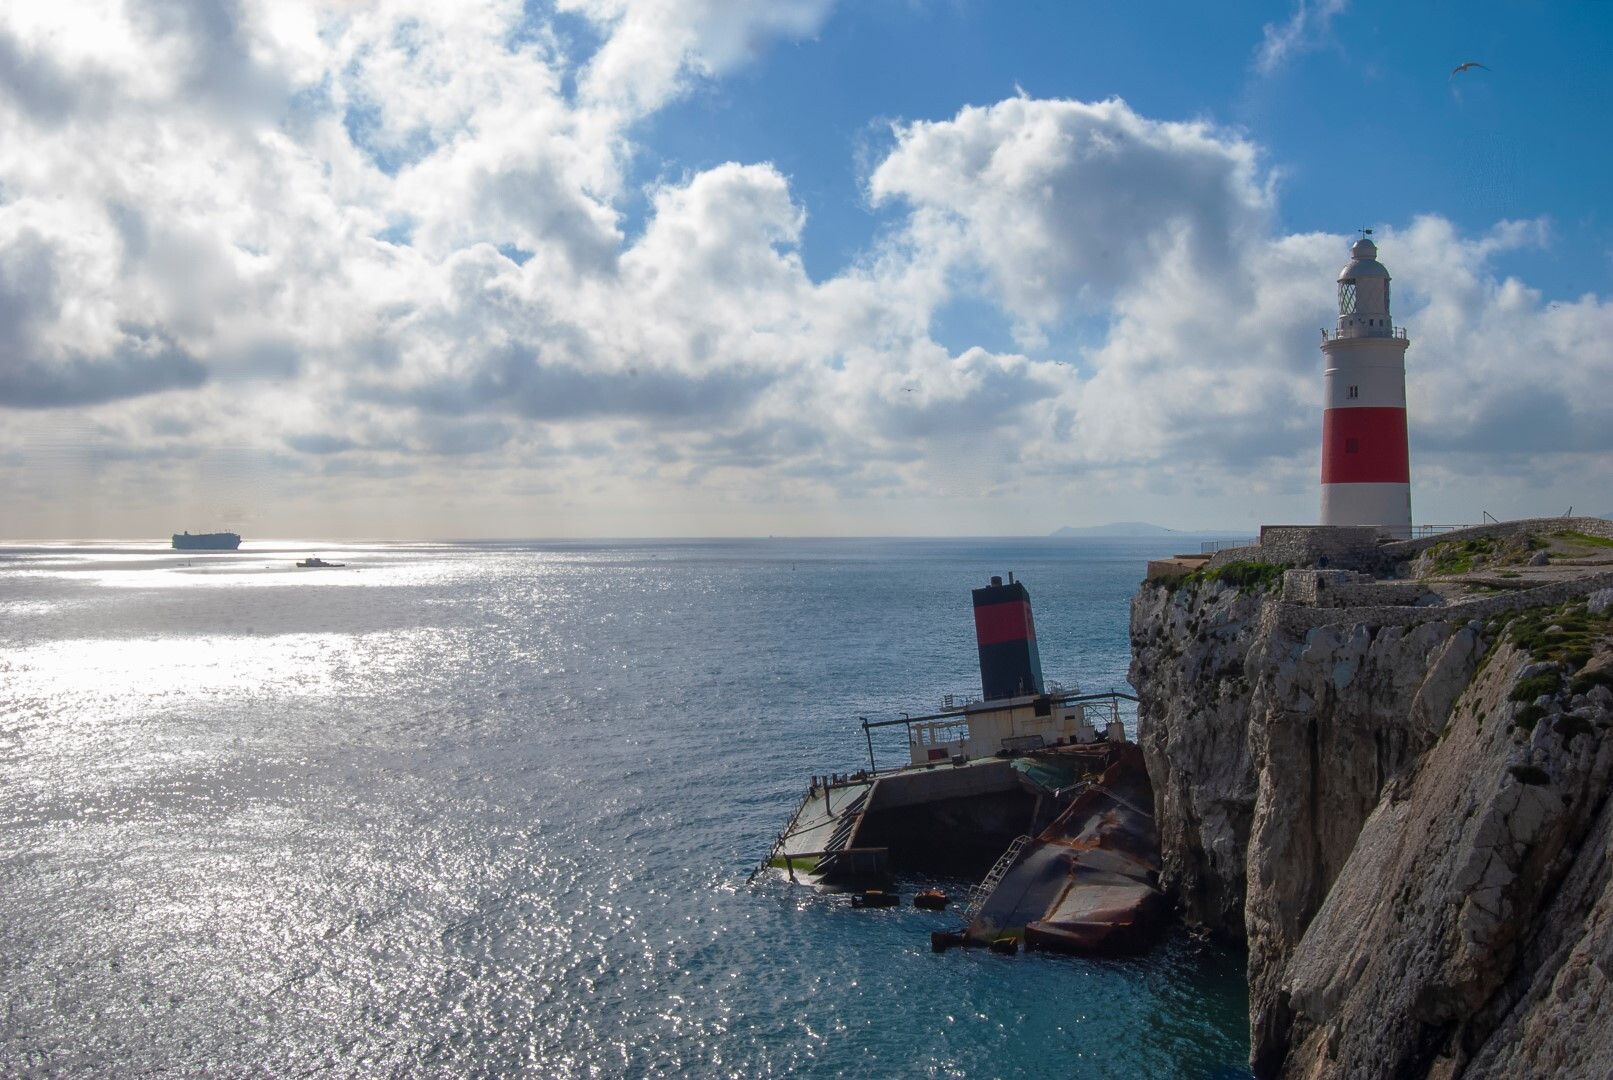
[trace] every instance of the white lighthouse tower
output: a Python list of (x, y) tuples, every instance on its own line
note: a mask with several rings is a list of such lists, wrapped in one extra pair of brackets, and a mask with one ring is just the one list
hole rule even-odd
[(1339, 310), (1336, 333), (1323, 332), (1322, 350), (1325, 357), (1321, 522), (1325, 525), (1375, 525), (1397, 538), (1410, 538), (1411, 526), (1404, 358), (1409, 342), (1404, 329), (1393, 326), (1390, 310), (1390, 278), (1372, 241), (1364, 236), (1351, 248), (1351, 260), (1338, 275)]

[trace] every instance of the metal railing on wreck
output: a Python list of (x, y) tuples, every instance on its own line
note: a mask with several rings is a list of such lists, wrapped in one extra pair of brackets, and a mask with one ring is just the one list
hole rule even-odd
[[(943, 712), (960, 711), (981, 704), (983, 699), (979, 691), (973, 689), (942, 694), (940, 707)], [(1048, 679), (1046, 683), (1047, 693), (1054, 698), (1080, 693), (1079, 685), (1066, 685), (1059, 681)]]
[[(912, 746), (912, 725), (939, 721), (958, 721), (961, 713), (957, 707), (950, 707), (947, 711), (920, 716), (909, 716), (905, 714), (895, 719), (879, 721), (872, 721), (863, 716), (858, 718), (865, 735), (869, 760), (869, 775), (879, 775), (872, 734), (874, 730), (900, 726), (905, 728), (906, 745)], [(1119, 720), (1119, 702), (1123, 700), (1136, 704), (1140, 700), (1132, 694), (1112, 689), (1107, 691), (1089, 693), (1071, 692), (1049, 694), (1049, 698), (1054, 706), (1107, 702), (1112, 708), (1114, 717)]]

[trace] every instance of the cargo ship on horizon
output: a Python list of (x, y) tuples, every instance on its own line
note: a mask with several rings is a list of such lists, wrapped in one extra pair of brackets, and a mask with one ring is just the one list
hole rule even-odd
[(239, 548), (242, 536), (233, 532), (222, 532), (199, 534), (191, 534), (187, 532), (172, 535), (172, 548), (179, 550), (235, 550)]

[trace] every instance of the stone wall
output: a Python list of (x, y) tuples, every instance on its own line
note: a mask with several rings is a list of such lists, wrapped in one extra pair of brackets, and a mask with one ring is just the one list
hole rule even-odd
[(1414, 605), (1432, 596), (1425, 586), (1415, 581), (1384, 581), (1362, 572), (1343, 570), (1286, 570), (1283, 578), (1282, 597), (1284, 602), (1327, 607), (1397, 606)]
[(1258, 543), (1252, 546), (1229, 549), (1216, 553), (1209, 564), (1213, 569), (1239, 560), (1255, 560), (1281, 565), (1306, 567), (1313, 566), (1323, 559), (1340, 568), (1352, 568), (1376, 563), (1376, 552), (1382, 533), (1374, 527), (1356, 526), (1305, 526), (1269, 525), (1262, 526)]

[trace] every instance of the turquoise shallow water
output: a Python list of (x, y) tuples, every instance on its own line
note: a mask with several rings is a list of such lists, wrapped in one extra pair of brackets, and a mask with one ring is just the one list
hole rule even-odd
[[(156, 545), (50, 545), (0, 550), (0, 1072), (421, 1074), (1225, 1077), (1246, 1075), (1242, 959), (1174, 936), (1145, 959), (1121, 962), (928, 951), (928, 931), (950, 920), (914, 910), (853, 912), (843, 899), (749, 876), (812, 773), (860, 768), (866, 751), (855, 718), (935, 709), (941, 694), (977, 685), (968, 588), (1011, 568), (1030, 586), (1047, 676), (1094, 690), (1125, 686), (1127, 603), (1147, 559), (1183, 541), (753, 541), (654, 543), (390, 545), (254, 544), (228, 555), (177, 554)], [(346, 570), (292, 570), (312, 549)]]

